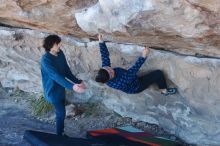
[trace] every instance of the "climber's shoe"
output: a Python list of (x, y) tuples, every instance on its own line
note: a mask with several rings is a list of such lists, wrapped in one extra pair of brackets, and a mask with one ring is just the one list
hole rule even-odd
[(167, 88), (166, 92), (161, 92), (161, 94), (163, 94), (165, 96), (172, 95), (177, 93), (177, 88)]

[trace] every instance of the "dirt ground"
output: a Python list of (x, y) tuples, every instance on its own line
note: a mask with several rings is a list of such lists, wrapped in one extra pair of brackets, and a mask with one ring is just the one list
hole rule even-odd
[[(15, 145), (18, 146), (29, 146), (29, 144), (23, 139), (24, 131), (30, 129), (35, 130), (39, 130), (49, 132), (55, 132), (54, 110), (40, 117), (33, 115), (33, 107), (31, 106), (31, 102), (36, 95), (28, 93), (22, 92), (18, 92), (12, 89), (0, 88), (0, 145), (3, 146)], [(170, 139), (177, 140), (181, 142), (183, 146), (193, 146), (183, 142), (177, 137), (168, 133), (161, 128), (159, 126), (139, 121), (135, 121), (128, 117), (122, 117), (118, 114), (106, 108), (103, 104), (99, 103), (75, 103), (71, 105), (67, 105), (67, 116), (65, 122), (65, 132), (68, 136), (73, 137), (86, 137), (86, 131), (91, 130), (107, 128), (120, 126), (131, 125), (135, 127)]]

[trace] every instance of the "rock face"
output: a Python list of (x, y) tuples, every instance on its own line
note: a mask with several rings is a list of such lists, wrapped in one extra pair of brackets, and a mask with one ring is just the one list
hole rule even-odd
[(218, 0), (134, 0), (67, 0), (60, 1), (58, 0), (30, 0), (2, 0), (0, 4), (0, 22), (7, 25), (37, 29), (42, 31), (53, 32), (67, 35), (70, 34), (81, 38), (86, 37), (94, 38), (93, 36), (99, 32), (108, 33), (108, 40), (123, 42), (128, 42), (138, 44), (144, 44), (151, 46), (161, 47), (170, 50), (186, 54), (199, 54), (211, 56), (220, 57), (219, 49), (220, 45), (219, 41), (220, 29), (220, 5)]
[(65, 1), (56, 0), (50, 1), (52, 0), (15, 0), (17, 1), (11, 0), (4, 0), (0, 2), (0, 21), (1, 23), (13, 26), (29, 28), (32, 28), (40, 30), (49, 32), (53, 32), (65, 34), (73, 34), (73, 33), (77, 36), (82, 36), (86, 34), (87, 33), (82, 32), (80, 28), (78, 26), (74, 17), (74, 14), (77, 9), (85, 8), (97, 2), (97, 0), (85, 1), (87, 0), (63, 0)]
[[(101, 101), (108, 107), (114, 110), (123, 116), (133, 117), (133, 119), (158, 124), (168, 131), (180, 137), (190, 143), (194, 143), (200, 145), (220, 145), (220, 136), (218, 128), (220, 125), (218, 121), (220, 117), (219, 98), (220, 92), (218, 88), (220, 85), (220, 60), (209, 58), (198, 58), (191, 56), (184, 56), (165, 51), (152, 50), (150, 55), (141, 69), (140, 74), (146, 73), (152, 70), (159, 69), (163, 70), (168, 80), (169, 86), (177, 86), (179, 91), (178, 95), (167, 97), (161, 96), (156, 86), (151, 87), (142, 93), (134, 95), (129, 95), (99, 84), (94, 81), (94, 76), (101, 64), (98, 46), (98, 42), (83, 42), (72, 37), (62, 36), (62, 48), (66, 55), (69, 64), (74, 74), (86, 81), (88, 88), (87, 92), (82, 95), (74, 94), (68, 101), (84, 101), (97, 100)], [(39, 60), (44, 51), (41, 46), (42, 40), (47, 34), (32, 30), (4, 28), (0, 28), (1, 39), (0, 48), (1, 48), (0, 59), (0, 76), (1, 84), (6, 87), (17, 87), (25, 91), (42, 93)], [(131, 66), (140, 54), (143, 47), (135, 45), (128, 45), (112, 43), (107, 43), (111, 56), (112, 67), (120, 66), (126, 68)]]
[[(134, 119), (148, 122), (158, 124), (168, 131), (175, 134), (190, 143), (194, 143), (200, 145), (220, 145), (220, 133), (219, 129), (220, 109), (219, 92), (220, 80), (220, 4), (218, 0), (121, 0), (65, 0), (61, 1), (55, 0), (2, 0), (0, 3), (0, 23), (8, 26), (26, 28), (26, 29), (0, 27), (0, 78), (1, 84), (5, 87), (17, 87), (25, 91), (42, 93), (39, 60), (44, 51), (41, 46), (43, 38), (48, 34), (44, 32), (59, 33), (62, 37), (62, 46), (72, 70), (78, 77), (84, 79), (89, 87), (88, 91), (82, 95), (75, 94), (70, 100), (81, 100), (85, 101), (94, 100), (100, 100), (108, 107), (114, 110), (124, 116), (128, 116)], [(148, 72), (155, 69), (159, 69), (163, 70), (169, 82), (170, 86), (177, 86), (179, 91), (177, 95), (169, 97), (162, 97), (158, 91), (157, 87), (153, 86), (149, 89), (140, 94), (134, 95), (128, 95), (99, 84), (94, 81), (94, 75), (101, 65), (98, 47), (98, 42), (91, 41), (98, 32), (105, 33), (106, 39), (113, 42), (108, 44), (111, 55), (112, 65), (127, 68), (133, 64), (137, 56), (140, 55), (142, 49), (141, 45), (146, 45), (154, 47), (146, 62), (141, 69), (140, 73)]]
[[(83, 30), (92, 34), (95, 34), (100, 31), (115, 34), (113, 39), (124, 40), (132, 42), (154, 46), (164, 47), (168, 49), (175, 49), (175, 51), (182, 52), (189, 54), (199, 53), (209, 55), (219, 56), (219, 45), (220, 23), (220, 19), (219, 15), (220, 11), (220, 4), (215, 0), (211, 1), (191, 0), (181, 0), (177, 1), (173, 0), (132, 0), (128, 1), (124, 0), (100, 0), (97, 4), (87, 9), (75, 14), (76, 19), (79, 25)], [(123, 39), (117, 38), (118, 34), (122, 35)]]

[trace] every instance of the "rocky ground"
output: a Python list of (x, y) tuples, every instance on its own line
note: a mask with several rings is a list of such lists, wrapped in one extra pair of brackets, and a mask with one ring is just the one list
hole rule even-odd
[[(55, 132), (54, 117), (53, 111), (48, 113), (41, 116), (33, 116), (33, 108), (31, 103), (36, 96), (36, 95), (15, 90), (11, 89), (0, 88), (0, 145), (4, 146), (8, 145), (29, 146), (23, 138), (24, 131), (28, 129), (41, 130), (49, 132)], [(141, 129), (145, 131), (149, 131), (155, 134), (180, 141), (184, 146), (191, 146), (185, 143), (175, 136), (168, 133), (161, 128), (156, 125), (151, 124), (139, 121), (135, 121), (128, 117), (122, 117), (116, 113), (110, 110), (105, 107), (100, 103), (74, 103), (76, 104), (67, 105), (67, 117), (65, 121), (65, 130), (67, 135), (74, 137), (86, 137), (86, 131), (90, 130), (121, 126), (128, 125), (132, 125), (137, 128)]]

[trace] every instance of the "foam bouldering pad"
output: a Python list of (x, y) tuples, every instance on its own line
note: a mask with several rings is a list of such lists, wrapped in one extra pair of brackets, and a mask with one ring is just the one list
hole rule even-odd
[(74, 138), (59, 136), (55, 134), (42, 132), (38, 131), (26, 130), (24, 135), (24, 139), (29, 143), (34, 146), (111, 146), (113, 145), (109, 145), (103, 142), (100, 142), (95, 140), (79, 138)]
[(90, 138), (101, 141), (102, 142), (104, 142), (110, 144), (114, 146), (151, 146), (151, 145), (138, 142), (131, 140), (128, 139), (122, 136), (118, 135), (99, 135), (101, 136), (94, 137), (90, 137)]
[(101, 141), (111, 143), (108, 141), (115, 141), (111, 139), (115, 139), (117, 142), (116, 137), (118, 136), (122, 137), (128, 140), (128, 141), (132, 141), (140, 143), (151, 146), (180, 146), (180, 144), (178, 142), (168, 139), (161, 137), (159, 137), (153, 134), (145, 132), (134, 127), (130, 126), (124, 126), (126, 127), (121, 127), (104, 129), (98, 130), (88, 131), (87, 133), (87, 137), (90, 138), (101, 140)]

